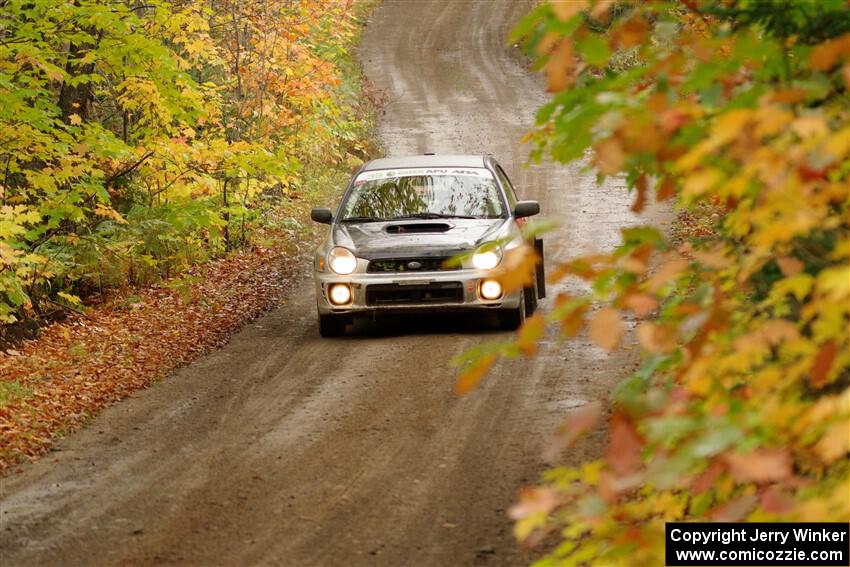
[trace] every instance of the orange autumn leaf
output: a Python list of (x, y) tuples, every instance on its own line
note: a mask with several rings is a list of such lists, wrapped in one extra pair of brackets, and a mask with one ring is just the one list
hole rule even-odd
[(614, 175), (620, 171), (625, 161), (626, 155), (620, 141), (615, 138), (609, 138), (598, 143), (594, 147), (594, 163), (602, 174), (609, 175)]
[(569, 20), (577, 14), (588, 7), (588, 3), (587, 0), (549, 0), (553, 11), (559, 20), (565, 22)]
[(589, 326), (589, 336), (594, 342), (604, 349), (609, 352), (613, 351), (619, 344), (624, 332), (623, 325), (618, 310), (608, 307), (600, 310), (591, 320)]
[(665, 354), (674, 351), (678, 345), (678, 334), (675, 329), (667, 325), (662, 325), (646, 321), (641, 323), (637, 329), (637, 337), (640, 344), (643, 348), (651, 352)]
[(746, 453), (728, 453), (722, 458), (729, 467), (731, 476), (740, 482), (752, 482), (761, 483), (782, 480), (790, 477), (792, 473), (790, 456), (786, 448), (762, 448)]
[(842, 36), (828, 40), (814, 47), (810, 55), (810, 63), (813, 68), (820, 71), (827, 71), (837, 64), (839, 60), (850, 54), (850, 32)]
[(615, 31), (615, 38), (621, 48), (627, 49), (641, 44), (649, 31), (649, 24), (639, 15), (635, 15)]
[[(562, 336), (569, 338), (575, 337), (581, 330), (584, 325), (584, 316), (590, 306), (586, 303), (580, 303), (574, 308), (566, 312), (559, 320)], [(571, 300), (567, 294), (561, 294), (556, 298), (555, 305), (556, 309), (564, 305)]]
[(788, 88), (786, 89), (782, 89), (775, 91), (771, 97), (772, 101), (779, 103), (795, 104), (804, 100), (806, 95), (806, 91), (799, 88)]
[(799, 259), (788, 256), (780, 257), (776, 260), (783, 274), (787, 277), (793, 276), (803, 271), (805, 266)]
[(530, 285), (534, 282), (536, 271), (536, 267), (539, 260), (539, 256), (531, 246), (526, 244), (506, 251), (497, 271), (496, 275), (507, 294)]
[(636, 316), (640, 318), (645, 317), (652, 313), (658, 306), (658, 301), (652, 296), (648, 294), (638, 293), (631, 293), (624, 299), (624, 305), (635, 313)]
[(667, 284), (688, 268), (688, 261), (682, 258), (675, 258), (662, 265), (647, 279), (646, 286), (649, 291), (654, 293)]
[(813, 387), (820, 388), (826, 384), (835, 359), (838, 352), (837, 344), (833, 341), (829, 341), (821, 347), (816, 356), (810, 372), (810, 380)]
[(590, 11), (591, 16), (595, 18), (603, 18), (606, 14), (606, 13), (614, 2), (614, 0), (596, 0), (593, 7)]
[(641, 465), (640, 453), (643, 445), (643, 441), (630, 418), (622, 412), (618, 411), (612, 415), (609, 425), (609, 440), (606, 459), (614, 473), (621, 477), (626, 476), (637, 471)]
[(638, 178), (635, 185), (636, 197), (631, 209), (632, 212), (638, 213), (642, 212), (646, 204), (647, 182), (646, 174), (641, 174)]
[(572, 84), (572, 69), (575, 63), (572, 44), (569, 40), (562, 40), (552, 51), (544, 67), (547, 77), (547, 90), (550, 92), (558, 92), (563, 90)]
[(537, 353), (537, 343), (542, 336), (545, 329), (545, 322), (542, 313), (537, 313), (526, 320), (518, 331), (517, 344), (521, 351), (530, 357)]
[(455, 392), (460, 395), (465, 394), (477, 387), (483, 377), (494, 363), (497, 361), (497, 354), (488, 354), (480, 358), (472, 363), (459, 374), (455, 386)]
[(656, 201), (661, 202), (671, 198), (676, 194), (675, 184), (673, 182), (669, 177), (664, 177), (661, 182), (658, 186), (656, 193)]

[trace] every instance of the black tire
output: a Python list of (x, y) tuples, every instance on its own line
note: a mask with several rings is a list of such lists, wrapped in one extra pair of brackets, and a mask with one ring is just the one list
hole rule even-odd
[(323, 315), (319, 314), (319, 330), (321, 336), (326, 338), (337, 337), (344, 335), (346, 327), (346, 321), (345, 317), (337, 315)]
[(525, 320), (526, 314), (526, 308), (525, 291), (523, 291), (518, 307), (514, 309), (501, 309), (498, 314), (500, 328), (504, 330), (516, 330), (522, 325)]

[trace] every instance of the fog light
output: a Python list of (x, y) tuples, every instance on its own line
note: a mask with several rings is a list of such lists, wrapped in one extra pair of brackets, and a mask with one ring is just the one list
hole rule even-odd
[(502, 296), (503, 292), (501, 284), (497, 280), (486, 279), (481, 282), (479, 290), (480, 294), (483, 299), (490, 300), (498, 299)]
[(338, 306), (345, 305), (351, 302), (352, 295), (351, 290), (348, 284), (334, 284), (329, 287), (328, 295), (331, 303)]

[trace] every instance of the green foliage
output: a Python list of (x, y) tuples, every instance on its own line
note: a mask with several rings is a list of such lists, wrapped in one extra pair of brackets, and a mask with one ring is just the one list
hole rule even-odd
[[(590, 315), (590, 298), (559, 296), (546, 319), (570, 338), (586, 326), (591, 339), (607, 350), (615, 350), (625, 329), (621, 313), (634, 317), (643, 359), (639, 369), (616, 388), (605, 457), (577, 468), (557, 468), (544, 475), (544, 486), (526, 490), (512, 512), (518, 537), (532, 544), (553, 533), (562, 540), (539, 565), (662, 564), (665, 520), (847, 521), (850, 516), (848, 457), (850, 450), (850, 229), (848, 211), (850, 179), (850, 8), (846, 2), (755, 2), (618, 3), (578, 1), (541, 3), (515, 30), (546, 75), (553, 97), (537, 114), (537, 129), (529, 135), (534, 159), (576, 160), (591, 148), (599, 176), (623, 176), (635, 195), (634, 212), (640, 212), (653, 193), (658, 201), (672, 200), (682, 214), (713, 218), (679, 244), (652, 227), (624, 228), (622, 244), (612, 253), (574, 259), (552, 270), (550, 281), (574, 276), (590, 283), (596, 300), (608, 305)], [(495, 345), (462, 361), (469, 366), (459, 383), (478, 381), (502, 349)], [(598, 410), (569, 416), (563, 428), (566, 447), (599, 418)], [(537, 315), (521, 330), (515, 343), (527, 354), (535, 353), (528, 338), (541, 336)]]
[(275, 215), (268, 213), (299, 196), (305, 170), (346, 169), (367, 151), (363, 144), (364, 116), (353, 95), (360, 86), (339, 77), (353, 75), (349, 52), (357, 31), (357, 15), (363, 6), (329, 0), (214, 2), (157, 0), (145, 3), (80, 0), (70, 2), (9, 0), (0, 13), (0, 181), (0, 322), (40, 314), (44, 302), (71, 304), (97, 288), (150, 282), (249, 242)]

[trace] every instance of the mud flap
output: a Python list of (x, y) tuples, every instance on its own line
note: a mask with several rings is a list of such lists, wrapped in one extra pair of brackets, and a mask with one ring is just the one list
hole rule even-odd
[(543, 240), (538, 238), (534, 242), (535, 249), (541, 261), (536, 266), (537, 274), (538, 299), (543, 299), (546, 295), (546, 289), (545, 268), (543, 244)]

